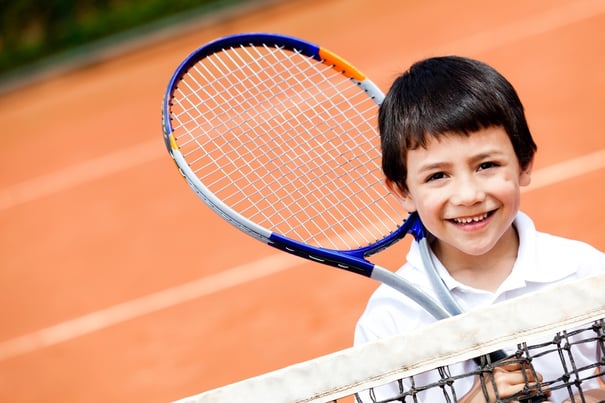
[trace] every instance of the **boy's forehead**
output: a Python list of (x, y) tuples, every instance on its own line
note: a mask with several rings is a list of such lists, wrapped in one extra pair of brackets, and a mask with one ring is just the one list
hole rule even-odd
[(469, 133), (451, 132), (447, 132), (443, 133), (438, 136), (430, 135), (426, 137), (424, 146), (418, 147), (407, 152), (408, 162), (428, 164), (432, 164), (439, 160), (446, 160), (479, 155), (493, 155), (500, 154), (515, 157), (513, 146), (508, 135), (504, 129), (500, 127), (493, 127)]
[(512, 147), (512, 143), (508, 134), (502, 126), (492, 126), (494, 127), (483, 128), (476, 131), (462, 132), (464, 131), (448, 131), (436, 133), (424, 133), (423, 138), (423, 148), (427, 149), (436, 144), (452, 142), (461, 142), (472, 143), (476, 142), (485, 143), (509, 143)]

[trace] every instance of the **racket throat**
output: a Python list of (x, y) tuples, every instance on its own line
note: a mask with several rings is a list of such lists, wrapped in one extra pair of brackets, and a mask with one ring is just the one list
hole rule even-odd
[(362, 259), (364, 257), (354, 256), (350, 256), (350, 254), (334, 250), (320, 248), (310, 247), (305, 244), (301, 243), (282, 237), (277, 234), (271, 234), (268, 244), (269, 245), (280, 250), (303, 258), (340, 269), (345, 270), (368, 277), (372, 277), (372, 273), (374, 268), (373, 264)]

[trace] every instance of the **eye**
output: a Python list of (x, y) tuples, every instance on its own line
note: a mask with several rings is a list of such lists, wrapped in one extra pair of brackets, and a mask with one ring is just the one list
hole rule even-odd
[(429, 182), (437, 180), (444, 179), (446, 176), (447, 175), (443, 172), (437, 172), (433, 173), (426, 178), (426, 182)]
[(491, 168), (498, 167), (499, 165), (498, 163), (491, 161), (487, 161), (489, 162), (481, 162), (483, 163), (479, 164), (478, 169), (479, 171)]

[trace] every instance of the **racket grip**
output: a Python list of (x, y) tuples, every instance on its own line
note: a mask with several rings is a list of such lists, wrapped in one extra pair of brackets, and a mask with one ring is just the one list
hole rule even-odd
[(476, 357), (472, 360), (478, 365), (481, 366), (485, 365), (486, 362), (490, 363), (494, 363), (503, 360), (509, 356), (502, 350), (498, 350), (483, 356)]
[(538, 403), (548, 401), (548, 397), (544, 396), (537, 396), (535, 397), (531, 397), (526, 399), (522, 399), (518, 402), (523, 403)]

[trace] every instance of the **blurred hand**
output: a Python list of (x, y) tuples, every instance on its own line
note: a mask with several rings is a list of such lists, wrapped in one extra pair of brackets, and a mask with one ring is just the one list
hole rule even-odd
[(509, 397), (523, 390), (526, 386), (526, 376), (527, 378), (527, 383), (530, 387), (535, 384), (542, 381), (542, 377), (539, 373), (534, 376), (534, 371), (528, 370), (526, 366), (525, 370), (520, 363), (512, 363), (496, 367), (493, 371), (492, 375), (493, 379), (486, 379), (485, 384), (488, 395), (487, 401), (478, 376), (470, 391), (459, 401), (462, 403), (488, 403), (496, 401), (496, 395), (495, 390), (497, 390), (500, 398), (504, 398)]

